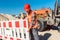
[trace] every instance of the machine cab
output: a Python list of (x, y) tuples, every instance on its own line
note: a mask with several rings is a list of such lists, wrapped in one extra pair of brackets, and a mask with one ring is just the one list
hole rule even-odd
[(58, 11), (57, 15), (60, 15), (60, 0), (58, 0), (58, 4), (57, 11)]
[(60, 0), (56, 0), (55, 7), (55, 16), (56, 18), (60, 18)]

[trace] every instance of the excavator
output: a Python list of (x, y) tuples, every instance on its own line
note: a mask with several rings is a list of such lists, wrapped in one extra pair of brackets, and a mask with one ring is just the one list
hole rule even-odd
[[(48, 8), (43, 8), (39, 10), (35, 10), (33, 11), (37, 13), (36, 14), (38, 26), (37, 29), (38, 27), (38, 31), (40, 31), (40, 32), (44, 30), (46, 30), (44, 29), (49, 27), (49, 26), (54, 26), (58, 28), (58, 31), (60, 31), (60, 0), (56, 0), (54, 10), (52, 10)], [(23, 12), (24, 16), (23, 18), (27, 17), (26, 16), (25, 12), (24, 14)], [(46, 25), (50, 25), (48, 26)]]
[[(55, 4), (54, 11), (53, 11), (49, 9), (45, 9), (47, 8), (40, 10), (35, 10), (36, 13), (37, 11), (37, 16), (38, 22), (37, 20), (38, 24), (38, 30), (41, 31), (42, 31), (46, 28), (50, 26), (53, 26), (57, 27), (59, 32), (60, 32), (60, 0), (56, 0)], [(48, 24), (49, 26), (47, 26)]]

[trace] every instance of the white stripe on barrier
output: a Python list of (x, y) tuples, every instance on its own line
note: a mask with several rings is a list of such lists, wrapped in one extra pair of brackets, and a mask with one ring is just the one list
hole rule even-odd
[(0, 39), (7, 40), (30, 40), (29, 36), (29, 32), (27, 32), (28, 28), (28, 23), (27, 19), (25, 20), (20, 19), (22, 20), (17, 20), (5, 21), (0, 21)]

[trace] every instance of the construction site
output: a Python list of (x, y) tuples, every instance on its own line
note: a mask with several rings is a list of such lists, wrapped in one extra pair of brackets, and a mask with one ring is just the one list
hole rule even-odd
[[(0, 40), (60, 40), (60, 0), (55, 0), (55, 3), (54, 3), (54, 10), (51, 9), (49, 8), (42, 8), (37, 10), (37, 9), (30, 13), (32, 13), (32, 15), (31, 14), (30, 15), (28, 14), (30, 12), (25, 9), (29, 9), (31, 11), (30, 8), (29, 8), (31, 6), (29, 5), (29, 7), (26, 6), (24, 7), (24, 11), (26, 11), (26, 12), (22, 12), (17, 16), (15, 15), (4, 14), (2, 13), (0, 14)], [(30, 32), (32, 28), (32, 30), (35, 30), (35, 31), (32, 31), (32, 34), (30, 35)], [(37, 27), (35, 27), (37, 23)], [(39, 36), (37, 37), (37, 35)], [(38, 39), (38, 37), (40, 38)], [(30, 36), (33, 35), (33, 36)], [(29, 18), (31, 18), (29, 19)], [(36, 29), (38, 29), (36, 30)], [(28, 4), (27, 5), (28, 5)], [(26, 7), (27, 7), (27, 8)], [(32, 17), (31, 17), (32, 16)], [(35, 22), (36, 21), (36, 22)], [(37, 32), (37, 33), (36, 33)], [(36, 36), (36, 37), (35, 36)]]

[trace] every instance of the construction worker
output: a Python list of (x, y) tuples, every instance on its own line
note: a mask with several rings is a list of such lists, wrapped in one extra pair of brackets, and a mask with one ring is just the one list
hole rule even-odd
[(25, 4), (24, 7), (24, 11), (28, 13), (28, 17), (27, 15), (28, 19), (28, 21), (29, 31), (31, 36), (31, 40), (33, 40), (32, 37), (34, 37), (34, 40), (39, 40), (37, 27), (37, 23), (36, 20), (37, 22), (36, 17), (36, 13), (32, 11), (29, 4)]

